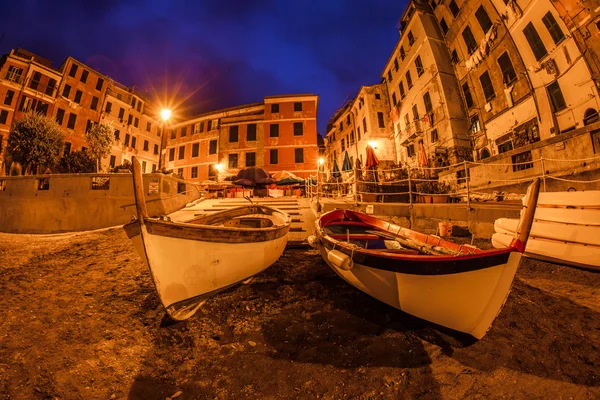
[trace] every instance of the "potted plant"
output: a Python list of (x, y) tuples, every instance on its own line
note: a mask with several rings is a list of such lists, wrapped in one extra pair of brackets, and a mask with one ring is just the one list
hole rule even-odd
[(434, 181), (425, 181), (419, 182), (416, 186), (417, 192), (421, 193), (422, 202), (427, 203), (446, 203), (448, 200), (448, 194), (450, 190), (450, 186), (444, 182)]

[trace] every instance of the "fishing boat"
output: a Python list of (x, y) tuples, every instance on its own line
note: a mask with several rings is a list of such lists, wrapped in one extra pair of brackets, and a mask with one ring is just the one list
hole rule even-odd
[[(529, 240), (525, 252), (526, 256), (538, 259), (590, 269), (600, 270), (600, 191), (580, 191), (576, 192), (554, 192), (540, 193)], [(518, 224), (518, 219), (502, 218), (495, 221), (494, 227), (496, 232), (492, 238), (493, 247), (502, 248), (508, 246)], [(527, 201), (526, 196), (523, 201)]]
[(489, 329), (507, 299), (529, 235), (539, 191), (539, 180), (535, 180), (528, 189), (529, 200), (522, 215), (519, 226), (508, 247), (504, 249), (483, 250), (468, 244), (457, 244), (438, 237), (411, 230), (363, 213), (349, 210), (336, 210), (323, 214), (316, 222), (315, 236), (309, 238), (309, 243), (319, 249), (324, 260), (334, 272), (349, 283), (370, 296), (412, 315), (450, 329), (468, 334), (480, 340)]
[(247, 280), (275, 263), (286, 247), (291, 220), (288, 214), (268, 206), (251, 204), (200, 217), (184, 222), (172, 222), (164, 218), (149, 218), (146, 207), (141, 170), (139, 162), (133, 158), (133, 178), (137, 217), (123, 227), (150, 272), (159, 297), (169, 316), (175, 320), (184, 320), (192, 316), (212, 294)]

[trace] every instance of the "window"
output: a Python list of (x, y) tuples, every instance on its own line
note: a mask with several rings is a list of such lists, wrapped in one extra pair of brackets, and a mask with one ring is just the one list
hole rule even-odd
[(76, 103), (80, 104), (81, 103), (82, 93), (80, 90), (77, 90), (73, 101)]
[(32, 89), (37, 90), (38, 87), (42, 76), (40, 72), (36, 71), (33, 75), (29, 86)]
[(238, 134), (239, 128), (236, 124), (236, 126), (230, 126), (229, 131), (229, 142), (232, 143), (238, 142)]
[(195, 133), (203, 133), (204, 131), (204, 121), (197, 123), (194, 128)]
[(295, 112), (300, 111), (304, 110), (303, 109), (302, 104), (301, 102), (294, 102), (294, 110)]
[(128, 120), (127, 124), (130, 125), (132, 124), (133, 120), (133, 115), (129, 114), (128, 116)]
[(256, 141), (257, 127), (257, 125), (255, 124), (248, 124), (247, 127), (247, 137), (246, 141)]
[(119, 140), (120, 138), (120, 132), (119, 130), (115, 130), (114, 132), (114, 136), (115, 140)]
[(520, 153), (512, 156), (513, 168), (513, 172), (521, 171), (527, 169), (533, 168), (533, 162), (532, 155), (531, 151), (525, 151), (527, 152)]
[(302, 148), (296, 148), (295, 151), (295, 163), (304, 163), (304, 149)]
[(216, 154), (217, 152), (217, 140), (211, 140), (209, 143), (209, 155)]
[(293, 124), (294, 136), (302, 136), (303, 134), (303, 123), (301, 122), (296, 122)]
[(48, 83), (46, 87), (45, 94), (50, 95), (48, 96), (53, 96), (54, 92), (56, 88), (57, 81), (56, 80), (51, 78)]
[(169, 159), (170, 161), (174, 161), (175, 157), (175, 148), (171, 148), (170, 150), (169, 148)]
[(400, 48), (400, 56), (402, 60), (404, 60), (406, 56), (405, 50), (404, 49), (402, 45)]
[(381, 98), (379, 93), (376, 93), (375, 95), (375, 99), (380, 100), (380, 98)]
[(147, 132), (151, 132), (151, 122), (147, 122), (146, 130)]
[(70, 154), (71, 150), (71, 143), (69, 142), (65, 142), (63, 150), (63, 155), (66, 155)]
[(82, 83), (86, 83), (89, 73), (87, 70), (83, 70), (81, 75), (80, 80)]
[(393, 94), (392, 92), (392, 102), (394, 106), (397, 105), (397, 99), (395, 91)]
[(110, 114), (112, 110), (112, 104), (111, 102), (107, 102), (106, 104), (105, 111), (108, 114)]
[(191, 178), (194, 179), (198, 177), (198, 167), (196, 166), (191, 168)]
[(136, 102), (137, 101), (135, 97), (132, 97), (131, 104), (133, 109), (134, 108), (135, 110)]
[(149, 142), (148, 140), (144, 140), (143, 150), (145, 151), (149, 151)]
[(177, 130), (173, 129), (171, 131), (170, 139), (176, 139), (176, 131)]
[(446, 35), (449, 29), (447, 24), (444, 18), (443, 17), (440, 21), (440, 24), (443, 34)]
[(90, 131), (93, 126), (94, 125), (92, 121), (88, 119), (86, 123), (86, 130), (85, 130), (86, 132)]
[(67, 84), (66, 83), (63, 89), (63, 93), (62, 96), (66, 98), (68, 98), (70, 94), (71, 86)]
[(93, 110), (97, 110), (98, 105), (98, 101), (99, 101), (98, 97), (94, 96), (93, 95), (90, 107)]
[(479, 114), (473, 114), (475, 115), (471, 116), (471, 133), (474, 134), (480, 131), (481, 129), (481, 124), (479, 121)]
[(104, 81), (102, 78), (98, 78), (96, 86), (96, 90), (101, 91), (103, 87)]
[(179, 147), (179, 155), (178, 159), (181, 160), (183, 160), (185, 157), (185, 145)]
[(57, 113), (55, 119), (58, 124), (62, 126), (64, 118), (65, 110), (60, 108), (58, 108)]
[(466, 26), (462, 33), (463, 38), (467, 48), (469, 54), (471, 54), (477, 50), (478, 46), (478, 45), (473, 35), (469, 26)]
[(428, 115), (429, 121), (430, 126), (433, 126), (435, 122), (434, 119), (434, 115), (432, 111), (432, 104), (429, 92), (426, 92), (423, 96), (424, 105), (425, 105), (426, 114)]
[(276, 149), (270, 149), (270, 153), (269, 151), (270, 157), (270, 164), (278, 164), (278, 150)]
[(392, 69), (388, 70), (387, 74), (388, 80), (390, 83), (392, 80), (392, 74), (391, 70)]
[(271, 124), (270, 127), (270, 137), (279, 137), (279, 125), (277, 124)]
[(459, 8), (454, 0), (452, 0), (449, 5), (449, 7), (454, 17), (456, 17), (458, 14), (460, 9)]
[(398, 71), (399, 67), (398, 61), (395, 57), (394, 61), (394, 65), (395, 71)]
[(67, 125), (67, 128), (71, 129), (75, 129), (75, 125), (77, 116), (76, 114), (70, 113)]
[(192, 144), (192, 157), (194, 158), (199, 156), (199, 143), (196, 143)]
[[(183, 178), (184, 172), (184, 168), (178, 168), (177, 171), (177, 175), (181, 178)], [(185, 189), (184, 189), (180, 192), (180, 185), (178, 182), (178, 193), (181, 193), (183, 191), (185, 191)], [(184, 186), (185, 188), (185, 185)]]
[(495, 96), (495, 93), (494, 88), (489, 75), (488, 71), (485, 71), (479, 78), (485, 97), (487, 102), (491, 101)]
[(69, 72), (69, 76), (74, 77), (75, 77), (78, 67), (76, 64), (72, 64)]
[(159, 148), (158, 144), (154, 144), (154, 152), (152, 152), (156, 155), (159, 154)]
[(498, 153), (500, 154), (506, 152), (507, 152), (513, 149), (512, 141), (508, 141), (499, 145), (498, 146)]
[(6, 124), (6, 123), (8, 116), (8, 111), (6, 110), (1, 110), (0, 113), (0, 124)]
[(136, 149), (137, 137), (133, 136), (132, 135), (131, 142), (131, 147), (134, 149)]
[(342, 152), (345, 151), (345, 143), (346, 143), (344, 138), (342, 138), (340, 144), (341, 142), (341, 150)]
[(363, 122), (362, 120), (363, 126), (363, 130), (366, 135), (367, 131), (367, 125), (366, 118), (363, 118)]
[(4, 104), (7, 105), (11, 105), (12, 103), (13, 97), (14, 99), (14, 94), (15, 92), (11, 90), (7, 90), (7, 92), (4, 100)]
[(271, 104), (271, 113), (279, 113), (279, 104)]
[(409, 45), (412, 46), (415, 40), (414, 35), (413, 37), (412, 31), (409, 31), (407, 35), (409, 41)]
[(547, 12), (542, 19), (544, 24), (548, 30), (555, 44), (558, 44), (564, 38), (564, 34), (561, 29), (551, 12)]
[(360, 141), (361, 139), (361, 131), (360, 127), (361, 126), (357, 127), (357, 140)]
[(560, 87), (558, 81), (554, 81), (553, 83), (547, 86), (548, 95), (551, 101), (552, 111), (557, 112), (567, 107)]
[(411, 76), (410, 71), (407, 71), (405, 75), (406, 76), (407, 84), (409, 90), (411, 89), (413, 85)]
[(122, 123), (124, 116), (124, 112), (126, 111), (122, 108), (120, 108), (119, 112), (118, 117), (121, 121)]
[(414, 146), (415, 145), (411, 144), (406, 148), (407, 152), (407, 156), (409, 157), (413, 157), (415, 155), (415, 151)]
[(418, 108), (416, 104), (415, 104), (412, 106), (413, 120), (419, 120), (419, 117)]
[[(134, 127), (138, 128), (139, 126), (139, 118), (137, 117), (135, 117), (134, 122)], [(183, 133), (185, 130), (185, 128), (182, 128)]]
[(110, 160), (109, 164), (110, 168), (114, 168), (116, 163), (116, 156), (112, 155), (110, 156)]
[(466, 104), (469, 110), (471, 108), (474, 106), (473, 100), (468, 83), (465, 82), (462, 86), (462, 88)]
[(238, 154), (229, 154), (228, 157), (228, 162), (229, 168), (238, 168)]
[(504, 52), (498, 59), (498, 63), (502, 72), (503, 79), (504, 85), (508, 86), (514, 82), (517, 78), (511, 61), (509, 57), (507, 52)]
[(459, 61), (458, 56), (456, 50), (452, 50), (451, 55), (451, 61), (453, 64), (457, 64)]
[(433, 129), (431, 132), (431, 142), (433, 143), (438, 141), (438, 133), (437, 129)]
[(484, 33), (487, 33), (492, 26), (493, 25), (484, 7), (480, 6), (475, 13), (475, 15)]
[(7, 80), (15, 82), (20, 83), (21, 77), (23, 70), (22, 68), (18, 68), (13, 66), (9, 66), (7, 71), (6, 78)]
[(247, 152), (245, 156), (246, 158), (246, 167), (252, 167), (256, 166), (256, 153), (254, 152)]
[(384, 128), (385, 127), (384, 116), (383, 112), (377, 112), (378, 122), (380, 128)]
[(533, 52), (536, 59), (538, 61), (546, 55), (547, 55), (547, 51), (540, 37), (532, 23), (531, 22), (524, 28), (523, 32)]
[(418, 76), (421, 76), (424, 72), (424, 70), (420, 56), (417, 56), (415, 60), (415, 64), (417, 71)]
[(404, 99), (405, 95), (405, 91), (403, 83), (403, 81), (400, 81), (399, 84), (399, 88), (401, 99)]

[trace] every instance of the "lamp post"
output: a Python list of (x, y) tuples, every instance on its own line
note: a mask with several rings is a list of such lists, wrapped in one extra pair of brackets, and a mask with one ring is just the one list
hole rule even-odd
[(217, 173), (216, 176), (216, 181), (218, 184), (219, 180), (219, 176), (220, 172), (223, 168), (223, 164), (219, 163), (220, 164), (216, 164), (214, 167)]
[(161, 128), (161, 143), (159, 155), (159, 165), (158, 170), (161, 170), (165, 167), (166, 161), (165, 159), (167, 155), (162, 153), (167, 150), (165, 149), (166, 145), (166, 140), (165, 129), (164, 129), (166, 121), (170, 118), (171, 114), (171, 109), (161, 109), (161, 117), (162, 121)]
[(322, 167), (324, 164), (325, 160), (323, 157), (319, 157), (318, 161), (317, 178), (317, 212), (321, 212), (320, 197), (320, 175)]

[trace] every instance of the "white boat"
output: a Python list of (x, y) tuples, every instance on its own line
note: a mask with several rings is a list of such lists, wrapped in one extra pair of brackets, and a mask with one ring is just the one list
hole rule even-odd
[[(539, 194), (538, 203), (538, 207), (562, 207), (585, 208), (600, 208), (600, 191), (563, 191), (561, 192), (544, 192)], [(524, 198), (523, 201), (527, 201)]]
[[(568, 242), (600, 246), (600, 226), (596, 225), (583, 225), (544, 221), (536, 220), (533, 224), (530, 234), (530, 237), (542, 238), (560, 241), (561, 242)], [(517, 228), (520, 219), (505, 218), (501, 218), (496, 220), (494, 224), (495, 232), (513, 235)]]
[(505, 303), (529, 236), (539, 188), (539, 179), (528, 188), (529, 201), (516, 234), (512, 235), (508, 248), (498, 250), (482, 250), (470, 245), (461, 245), (444, 240), (439, 237), (410, 230), (363, 213), (347, 210), (336, 210), (323, 214), (316, 222), (315, 236), (309, 238), (309, 243), (320, 250), (323, 259), (334, 272), (350, 284), (367, 294), (385, 303), (415, 316), (454, 330), (466, 333), (478, 339), (482, 338), (489, 329)]
[[(526, 246), (525, 255), (533, 258), (566, 264), (588, 269), (600, 270), (600, 246), (594, 245), (587, 245), (579, 243), (566, 242), (543, 238), (530, 236)], [(510, 243), (513, 236), (511, 233), (496, 232), (492, 237), (492, 243), (494, 247), (499, 249), (507, 247)]]
[(134, 157), (133, 162), (134, 193), (136, 202), (137, 218), (123, 227), (148, 268), (161, 301), (170, 316), (176, 320), (184, 320), (193, 315), (210, 295), (246, 280), (275, 263), (286, 247), (291, 220), (289, 215), (271, 207), (252, 204), (201, 217), (182, 223), (172, 222), (148, 217), (142, 184), (140, 163)]
[(600, 226), (600, 210), (592, 209), (575, 208), (553, 207), (537, 207), (535, 215), (535, 219), (541, 221), (546, 221), (563, 223)]

